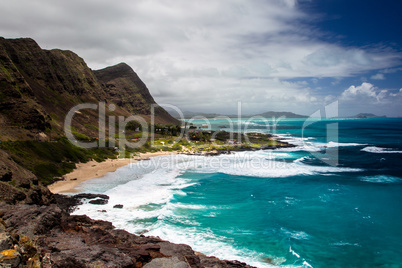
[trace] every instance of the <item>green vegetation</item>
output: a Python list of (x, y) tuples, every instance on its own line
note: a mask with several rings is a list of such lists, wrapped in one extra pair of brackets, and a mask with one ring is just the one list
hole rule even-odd
[(71, 132), (77, 140), (82, 141), (91, 141), (92, 139), (86, 135), (78, 131), (75, 127), (71, 127)]
[(93, 159), (98, 162), (103, 161), (108, 158), (116, 158), (116, 154), (112, 148), (101, 148), (85, 149), (72, 145), (66, 138), (62, 138), (55, 142), (18, 141), (14, 142), (4, 142), (0, 143), (0, 148), (10, 154), (14, 161), (31, 171), (36, 175), (41, 182), (48, 184), (52, 182), (55, 177), (59, 177), (70, 172), (75, 168), (75, 164), (81, 162), (87, 162)]
[(99, 127), (94, 125), (88, 124), (84, 124), (84, 127), (88, 129), (93, 129), (91, 130), (99, 131)]
[(154, 128), (154, 132), (157, 134), (167, 135), (174, 136), (180, 135), (181, 130), (180, 126), (171, 124), (166, 125), (160, 124), (155, 124)]
[(0, 102), (2, 102), (6, 101), (7, 97), (3, 92), (0, 92)]
[(10, 81), (12, 80), (12, 78), (9, 71), (8, 70), (3, 64), (1, 64), (0, 69), (1, 72), (5, 74), (4, 75), (8, 78), (6, 79)]
[[(187, 131), (182, 139), (178, 139), (181, 130), (180, 127), (172, 125), (155, 125), (155, 130), (154, 139), (151, 144), (151, 133), (147, 133), (149, 138), (145, 144), (136, 148), (119, 148), (119, 141), (120, 135), (116, 135), (114, 142), (106, 140), (104, 148), (98, 148), (86, 149), (78, 147), (71, 143), (64, 137), (60, 138), (56, 141), (49, 142), (27, 141), (4, 142), (0, 143), (0, 148), (6, 151), (13, 159), (17, 163), (31, 171), (37, 176), (40, 181), (46, 184), (52, 183), (54, 179), (72, 171), (75, 167), (76, 163), (82, 162), (84, 163), (93, 160), (100, 162), (108, 158), (112, 158), (123, 157), (128, 158), (137, 155), (141, 153), (163, 151), (175, 151), (185, 153), (198, 153), (213, 152), (215, 153), (230, 150), (241, 150), (254, 149), (279, 146), (285, 145), (279, 142), (270, 135), (255, 133), (232, 133), (224, 131), (215, 132), (193, 129)], [(143, 131), (139, 131), (139, 125), (135, 122), (127, 126), (124, 136), (128, 142), (134, 144), (139, 141), (147, 129)], [(75, 138), (84, 142), (88, 142), (99, 141), (94, 138), (90, 138), (73, 127), (72, 132)], [(95, 129), (98, 127), (87, 124), (84, 127)]]

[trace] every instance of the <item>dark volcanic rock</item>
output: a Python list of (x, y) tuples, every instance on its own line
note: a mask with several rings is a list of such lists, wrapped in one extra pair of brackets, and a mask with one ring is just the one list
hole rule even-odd
[(104, 199), (100, 199), (102, 198), (99, 199), (91, 200), (87, 203), (98, 205), (104, 205), (108, 203), (108, 200)]
[[(7, 236), (14, 237), (12, 241), (19, 241), (19, 247), (23, 247), (22, 256), (23, 264), (35, 257), (42, 262), (42, 267), (63, 267), (144, 267), (164, 267), (159, 265), (180, 265), (174, 267), (192, 267), (196, 268), (207, 267), (252, 267), (243, 263), (230, 261), (220, 260), (214, 257), (208, 257), (202, 254), (194, 252), (188, 245), (180, 244), (173, 244), (156, 237), (137, 236), (126, 231), (115, 229), (110, 222), (93, 220), (86, 216), (70, 216), (64, 212), (56, 205), (45, 206), (31, 205), (14, 205), (0, 204), (0, 215), (4, 221)], [(7, 240), (5, 244), (9, 245), (11, 240)], [(27, 248), (30, 244), (31, 249)]]
[(109, 196), (102, 194), (83, 193), (79, 193), (81, 194), (74, 195), (74, 198), (81, 199), (94, 199), (96, 198), (107, 199), (108, 201), (109, 197)]
[(66, 213), (70, 213), (73, 212), (77, 205), (78, 206), (80, 204), (80, 200), (76, 199), (76, 198), (60, 194), (54, 194), (54, 197), (57, 204), (62, 211)]
[(10, 204), (22, 203), (33, 204), (49, 204), (54, 202), (53, 196), (47, 188), (39, 184), (37, 177), (31, 172), (23, 168), (13, 161), (9, 155), (1, 149), (0, 151), (0, 199)]
[(0, 175), (1, 181), (11, 181), (13, 180), (16, 187), (21, 187), (26, 189), (30, 189), (31, 184), (38, 185), (38, 180), (34, 174), (15, 163), (12, 159), (7, 153), (0, 149)]
[(118, 205), (114, 205), (113, 208), (119, 208), (119, 209), (123, 208), (123, 205), (121, 204), (116, 204)]
[(82, 199), (93, 199), (97, 198), (98, 199), (89, 201), (89, 203), (94, 204), (107, 204), (108, 202), (109, 196), (102, 194), (82, 193), (72, 196), (68, 196), (59, 194), (55, 194), (54, 196), (57, 203), (62, 210), (68, 213), (71, 213), (78, 205), (82, 204)]
[(27, 205), (19, 205), (13, 206), (5, 205), (0, 208), (0, 211), (3, 215), (3, 219), (7, 224), (6, 226), (10, 228), (13, 232), (25, 235), (29, 237), (35, 237), (33, 236), (44, 234), (49, 232), (49, 230), (55, 227), (60, 226), (61, 218), (62, 214), (60, 208), (54, 204), (49, 206)]
[(0, 182), (0, 194), (1, 200), (2, 200), (9, 204), (15, 204), (22, 201), (26, 199), (26, 194), (22, 191), (16, 188), (9, 184), (2, 182)]

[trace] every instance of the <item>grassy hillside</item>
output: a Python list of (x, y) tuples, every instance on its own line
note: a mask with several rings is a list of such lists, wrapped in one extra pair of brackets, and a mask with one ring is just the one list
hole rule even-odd
[[(127, 64), (120, 64), (98, 71), (93, 71), (86, 65), (85, 61), (73, 52), (56, 49), (50, 50), (42, 50), (34, 40), (28, 38), (14, 39), (7, 39), (0, 37), (0, 140), (32, 140), (39, 139), (48, 141), (65, 135), (63, 130), (66, 116), (70, 110), (78, 104), (89, 103), (98, 105), (96, 109), (83, 109), (73, 115), (73, 127), (79, 132), (89, 137), (97, 137), (99, 132), (99, 123), (100, 103), (104, 103), (106, 108), (106, 118), (122, 116), (126, 118), (134, 114), (139, 116), (149, 123), (151, 114), (150, 107), (157, 105), (146, 86), (132, 69)], [(168, 114), (163, 108), (157, 106), (155, 119), (155, 123), (172, 124), (180, 123)], [(107, 109), (113, 105), (114, 109)]]
[(99, 162), (103, 161), (107, 158), (116, 158), (117, 155), (112, 148), (103, 148), (85, 149), (72, 145), (66, 138), (62, 138), (55, 142), (20, 141), (12, 142), (4, 142), (0, 143), (0, 148), (7, 152), (17, 164), (18, 164), (34, 173), (42, 183), (47, 184), (51, 183), (55, 177), (59, 177), (71, 171), (75, 168), (75, 164), (81, 162), (87, 162), (93, 159)]

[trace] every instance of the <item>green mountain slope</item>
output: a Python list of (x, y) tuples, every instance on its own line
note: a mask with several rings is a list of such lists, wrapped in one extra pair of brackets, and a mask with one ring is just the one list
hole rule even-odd
[[(85, 61), (73, 52), (56, 49), (52, 50), (42, 50), (34, 40), (28, 38), (14, 39), (7, 39), (0, 37), (0, 140), (36, 139), (40, 137), (46, 139), (63, 135), (64, 120), (69, 110), (78, 104), (103, 102), (116, 104), (117, 108), (113, 111), (108, 111), (106, 116), (129, 116), (133, 114), (143, 116), (145, 120), (150, 121), (150, 105), (156, 104), (145, 85), (130, 67), (124, 63), (98, 71), (93, 71), (86, 65)], [(85, 109), (74, 115), (73, 124), (75, 130), (88, 136), (96, 136), (98, 132), (99, 111), (90, 109)], [(156, 110), (155, 123), (178, 124), (177, 120), (172, 117), (159, 106)]]

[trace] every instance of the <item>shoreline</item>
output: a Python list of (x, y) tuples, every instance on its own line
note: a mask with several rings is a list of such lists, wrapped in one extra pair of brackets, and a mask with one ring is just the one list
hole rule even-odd
[(107, 159), (102, 162), (97, 162), (93, 160), (86, 163), (78, 163), (73, 171), (67, 174), (63, 175), (62, 179), (54, 182), (46, 187), (54, 194), (73, 193), (80, 191), (75, 188), (82, 183), (88, 180), (102, 177), (110, 172), (115, 172), (119, 168), (139, 161), (148, 159), (149, 157), (153, 157), (163, 155), (168, 155), (177, 154), (177, 151), (169, 152), (164, 151), (160, 152), (153, 152), (141, 153), (140, 155), (133, 158), (127, 158)]
[[(127, 158), (107, 159), (102, 162), (97, 162), (93, 160), (86, 163), (78, 163), (73, 171), (67, 174), (63, 175), (61, 180), (56, 181), (46, 187), (54, 194), (73, 193), (79, 192), (78, 185), (88, 180), (102, 177), (110, 172), (114, 172), (119, 168), (142, 160), (146, 160), (150, 157), (165, 155), (174, 155), (180, 153), (177, 151), (160, 151), (154, 152), (140, 153), (139, 155), (132, 158)], [(234, 152), (244, 151), (271, 150), (281, 148), (295, 147), (295, 145), (282, 141), (277, 145), (267, 145), (259, 147), (245, 147), (218, 149), (209, 152), (207, 151), (197, 152), (193, 150), (183, 154), (192, 155), (215, 156), (217, 155)]]

